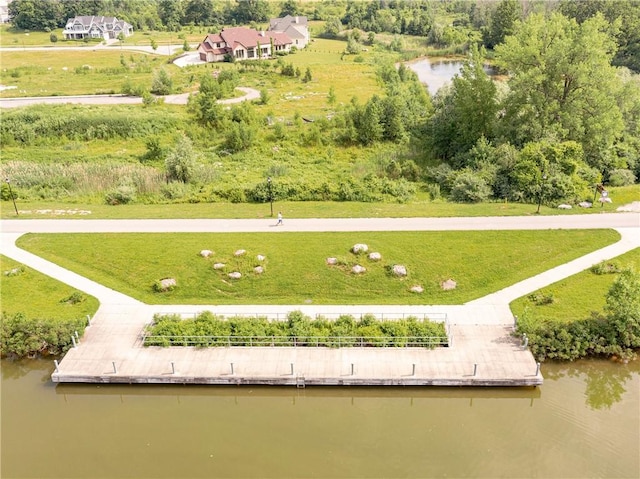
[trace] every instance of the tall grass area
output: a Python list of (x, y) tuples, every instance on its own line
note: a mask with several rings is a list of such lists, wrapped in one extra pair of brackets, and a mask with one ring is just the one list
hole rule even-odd
[[(151, 304), (362, 304), (459, 304), (483, 296), (616, 241), (620, 236), (614, 231), (575, 231), (430, 232), (289, 233), (285, 234), (71, 234), (25, 235), (18, 240), (19, 246), (111, 288)], [(355, 255), (349, 251), (355, 243), (367, 243), (370, 251), (382, 253), (382, 261), (370, 261), (366, 255)], [(173, 291), (158, 293), (153, 289), (156, 282), (164, 278), (174, 278), (178, 285)], [(405, 265), (409, 274), (404, 278), (394, 276), (390, 269), (397, 264)], [(439, 283), (451, 278), (459, 284), (455, 290), (443, 291)], [(366, 268), (365, 274), (352, 274), (351, 267), (358, 264)], [(204, 248), (216, 252), (211, 258), (203, 258), (199, 254)], [(424, 293), (415, 293), (410, 290), (415, 285), (423, 286)], [(337, 265), (331, 266), (325, 261), (330, 257), (337, 258)], [(238, 271), (243, 276), (234, 280), (227, 274)], [(236, 258), (234, 251), (245, 249), (247, 254)], [(264, 268), (263, 274), (256, 274), (253, 268), (258, 265)], [(266, 260), (256, 262), (257, 255), (264, 255)], [(216, 263), (225, 264), (219, 269), (213, 268)]]

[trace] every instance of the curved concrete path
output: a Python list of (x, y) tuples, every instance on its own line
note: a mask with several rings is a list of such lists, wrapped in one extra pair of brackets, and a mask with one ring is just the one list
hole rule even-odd
[[(0, 108), (15, 108), (38, 104), (74, 104), (97, 105), (130, 104), (142, 104), (142, 98), (118, 94), (112, 95), (86, 95), (64, 96), (32, 97), (27, 97), (5, 98), (0, 99)], [(243, 92), (243, 96), (217, 101), (221, 104), (231, 104), (254, 100), (260, 98), (260, 92), (252, 88), (244, 87), (235, 88)], [(168, 104), (183, 105), (187, 104), (190, 93), (182, 93), (184, 94), (169, 95), (161, 97)]]
[[(640, 215), (636, 213), (557, 217), (301, 219), (288, 219), (282, 227), (274, 228), (271, 220), (2, 220), (1, 253), (98, 298), (101, 305), (84, 335), (80, 346), (69, 351), (52, 378), (55, 382), (132, 382), (234, 384), (309, 384), (382, 385), (536, 385), (542, 383), (542, 377), (529, 350), (523, 350), (511, 335), (513, 320), (508, 304), (511, 300), (581, 271), (604, 259), (610, 259), (640, 246)], [(269, 232), (302, 231), (501, 230), (504, 229), (616, 228), (623, 238), (618, 242), (505, 289), (463, 305), (388, 306), (316, 305), (147, 305), (87, 279), (18, 248), (14, 242), (26, 232), (224, 232), (257, 231)], [(140, 342), (142, 331), (156, 313), (176, 313), (191, 315), (204, 310), (223, 315), (263, 315), (274, 319), (283, 318), (292, 310), (301, 310), (309, 316), (371, 313), (388, 318), (406, 315), (426, 316), (433, 320), (446, 321), (452, 343), (450, 347), (433, 350), (395, 348), (384, 351), (355, 348), (338, 349), (320, 348), (213, 348), (202, 350), (191, 348), (143, 348)], [(237, 365), (233, 374), (228, 370), (231, 363)]]

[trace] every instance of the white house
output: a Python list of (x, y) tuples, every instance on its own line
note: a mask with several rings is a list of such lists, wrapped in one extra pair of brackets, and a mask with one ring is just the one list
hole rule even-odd
[(117, 38), (121, 32), (125, 37), (133, 34), (133, 26), (126, 22), (113, 17), (97, 16), (79, 16), (74, 18), (70, 18), (62, 32), (65, 39), (76, 40), (81, 40), (85, 38), (94, 39), (103, 39), (107, 40)]
[(269, 31), (276, 32), (281, 32), (287, 34), (292, 40), (295, 47), (299, 49), (305, 48), (310, 41), (310, 33), (308, 27), (307, 17), (301, 16), (292, 16), (288, 15), (282, 18), (271, 19), (270, 22)]

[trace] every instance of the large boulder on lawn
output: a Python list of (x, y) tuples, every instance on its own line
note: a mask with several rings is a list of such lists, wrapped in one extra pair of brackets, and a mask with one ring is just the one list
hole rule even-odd
[(381, 259), (381, 254), (378, 252), (373, 252), (368, 255), (369, 260), (374, 261), (380, 261)]
[(240, 279), (242, 275), (240, 272), (232, 272), (228, 274), (228, 277), (232, 279)]
[(200, 253), (200, 255), (205, 258), (207, 258), (213, 255), (213, 251), (204, 249)]
[(353, 266), (351, 271), (355, 274), (361, 274), (365, 272), (366, 272), (366, 268), (360, 265), (356, 265), (354, 266)]
[(337, 263), (337, 258), (333, 257), (330, 257), (326, 259), (326, 264), (329, 265), (336, 265)]
[(217, 270), (223, 269), (225, 266), (225, 264), (223, 263), (214, 263), (213, 266), (214, 269)]
[(171, 291), (172, 290), (177, 286), (177, 281), (173, 278), (165, 278), (158, 281), (156, 289), (161, 292)]
[(452, 279), (449, 279), (441, 283), (441, 288), (444, 290), (451, 290), (456, 289), (457, 285), (457, 282)]
[(237, 256), (242, 256), (246, 254), (246, 250), (242, 249), (239, 249), (234, 252), (234, 256), (239, 257)]
[(407, 276), (407, 271), (405, 266), (403, 265), (394, 265), (392, 269), (392, 271), (394, 275), (399, 277), (403, 277)]
[(410, 290), (411, 292), (416, 293), (422, 293), (424, 292), (424, 288), (420, 285), (415, 285), (410, 288)]
[(355, 254), (366, 253), (368, 250), (368, 245), (364, 244), (356, 244), (352, 247), (351, 251)]
[(257, 274), (262, 274), (264, 272), (264, 268), (262, 266), (258, 266), (254, 268), (254, 272)]

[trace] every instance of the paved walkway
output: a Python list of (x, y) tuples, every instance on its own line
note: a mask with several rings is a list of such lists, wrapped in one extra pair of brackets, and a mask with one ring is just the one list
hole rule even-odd
[[(80, 346), (69, 351), (52, 377), (54, 381), (85, 382), (128, 382), (239, 384), (299, 384), (390, 385), (535, 385), (543, 382), (533, 357), (510, 336), (513, 320), (508, 303), (514, 299), (583, 270), (604, 259), (610, 259), (640, 246), (640, 215), (636, 213), (547, 217), (322, 219), (289, 219), (283, 227), (273, 228), (270, 220), (2, 220), (1, 253), (98, 298), (101, 305), (81, 341)], [(615, 228), (623, 238), (616, 243), (495, 293), (463, 305), (388, 306), (318, 305), (189, 305), (169, 306), (147, 305), (87, 279), (16, 247), (17, 238), (27, 232), (221, 232), (256, 231), (274, 232), (297, 231), (507, 230), (509, 229)], [(310, 315), (323, 315), (372, 313), (385, 318), (401, 315), (429, 316), (435, 320), (446, 320), (451, 330), (452, 347), (433, 350), (392, 348), (383, 350), (366, 348), (320, 349), (304, 348), (215, 348), (199, 350), (192, 348), (142, 348), (140, 342), (142, 330), (157, 312), (174, 312), (191, 314), (208, 309), (222, 315), (257, 314), (279, 319), (296, 308)]]
[[(63, 96), (26, 97), (6, 98), (0, 98), (0, 108), (15, 108), (38, 104), (85, 104), (89, 105), (120, 104), (142, 104), (143, 100), (141, 97), (137, 97), (118, 94), (112, 95), (85, 95)], [(260, 92), (252, 88), (244, 87), (236, 87), (244, 94), (241, 96), (223, 100), (216, 101), (221, 104), (233, 104), (258, 99), (260, 96)], [(183, 105), (187, 104), (190, 93), (184, 93), (182, 94), (168, 95), (160, 97), (168, 104)]]

